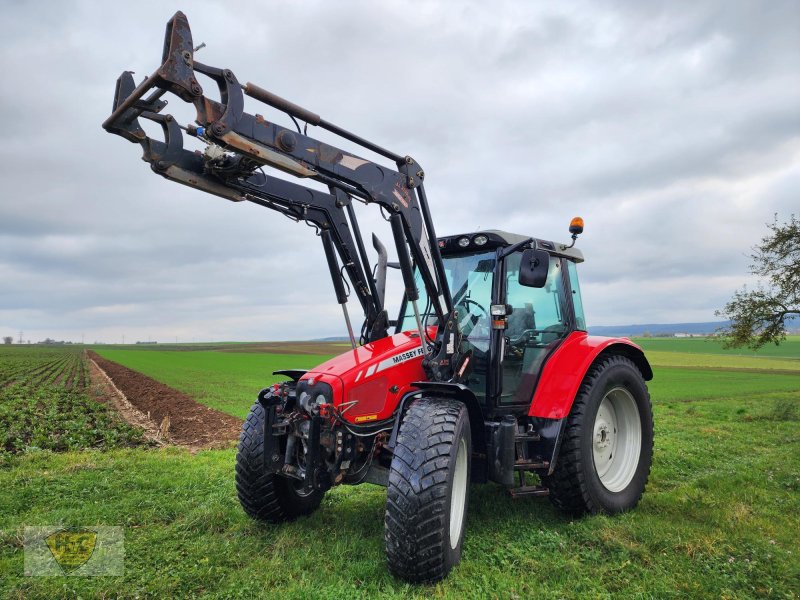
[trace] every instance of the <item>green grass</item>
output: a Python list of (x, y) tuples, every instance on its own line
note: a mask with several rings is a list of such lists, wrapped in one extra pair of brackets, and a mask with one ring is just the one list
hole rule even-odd
[(671, 351), (662, 351), (650, 350), (645, 353), (652, 366), (666, 366), (734, 370), (744, 370), (755, 372), (789, 371), (800, 374), (800, 360), (788, 358), (757, 357), (716, 354), (692, 353), (682, 353)]
[(634, 338), (634, 341), (648, 351), (662, 351), (686, 353), (719, 354), (734, 356), (753, 356), (765, 358), (774, 357), (795, 359), (800, 361), (800, 335), (790, 335), (781, 345), (777, 346), (770, 344), (756, 351), (745, 348), (729, 349), (723, 349), (721, 340), (714, 338)]
[[(382, 524), (385, 494), (381, 487), (335, 488), (327, 494), (319, 511), (294, 523), (268, 527), (249, 520), (238, 507), (232, 480), (234, 451), (208, 451), (193, 455), (177, 450), (47, 453), (33, 453), (12, 460), (0, 469), (0, 555), (0, 595), (10, 598), (93, 597), (211, 597), (340, 598), (605, 597), (609, 595), (672, 597), (795, 597), (800, 591), (800, 552), (797, 548), (800, 507), (800, 446), (796, 421), (776, 420), (769, 409), (781, 399), (797, 406), (797, 394), (770, 392), (761, 397), (721, 397), (689, 403), (656, 403), (656, 450), (651, 482), (637, 510), (619, 517), (564, 518), (544, 499), (510, 500), (498, 485), (476, 486), (472, 488), (463, 560), (447, 580), (434, 586), (411, 586), (391, 578), (384, 565)], [(119, 525), (125, 527), (125, 576), (121, 578), (23, 578), (19, 528), (24, 524)]]
[[(193, 397), (199, 402), (244, 419), (258, 391), (269, 384), (283, 378), (270, 375), (275, 369), (306, 368), (327, 360), (326, 356), (312, 356), (250, 353), (229, 353), (213, 351), (175, 352), (99, 349), (101, 355), (167, 384)], [(652, 354), (655, 377), (650, 383), (651, 395), (658, 400), (673, 400), (730, 396), (759, 395), (765, 390), (784, 391), (800, 391), (800, 365), (787, 360), (773, 359), (766, 361), (756, 358), (664, 352)], [(762, 372), (752, 372), (754, 361), (757, 366), (764, 362), (774, 363), (776, 369), (798, 372), (793, 374)], [(705, 369), (701, 367), (720, 367), (719, 371)], [(665, 366), (675, 364), (680, 367)]]
[[(206, 451), (193, 455), (177, 449), (137, 449), (56, 453), (31, 451), (0, 462), (0, 597), (19, 598), (83, 597), (342, 598), (451, 598), (664, 597), (795, 598), (800, 595), (800, 420), (800, 374), (791, 374), (791, 354), (768, 359), (719, 355), (711, 351), (681, 356), (672, 347), (654, 352), (655, 379), (649, 383), (655, 411), (656, 441), (652, 474), (644, 498), (635, 511), (612, 518), (601, 516), (570, 520), (554, 509), (546, 499), (511, 500), (497, 485), (472, 486), (463, 559), (446, 581), (433, 586), (411, 586), (389, 576), (382, 547), (385, 491), (375, 486), (337, 487), (327, 493), (320, 509), (308, 518), (273, 527), (248, 520), (238, 505), (233, 480), (234, 450)], [(201, 351), (176, 352), (100, 349), (104, 356), (135, 368), (232, 414), (243, 416), (256, 392), (268, 382), (275, 368), (308, 367), (326, 357)], [(125, 574), (123, 578), (22, 577), (21, 527), (45, 525), (119, 525), (125, 527)], [(781, 364), (777, 373), (754, 367), (751, 361)]]
[(664, 367), (654, 367), (654, 379), (647, 383), (654, 403), (661, 403), (675, 400), (688, 402), (708, 398), (749, 398), (754, 405), (760, 402), (760, 398), (767, 396), (772, 392), (783, 392), (800, 394), (800, 375), (771, 374), (724, 371), (706, 371), (702, 370)]
[(315, 355), (249, 353), (234, 353), (214, 351), (192, 351), (126, 350), (97, 347), (96, 351), (102, 356), (145, 374), (191, 396), (200, 402), (221, 411), (244, 419), (259, 391), (273, 382), (285, 380), (285, 376), (273, 376), (272, 371), (280, 369), (301, 368), (308, 369), (327, 360), (331, 356)]

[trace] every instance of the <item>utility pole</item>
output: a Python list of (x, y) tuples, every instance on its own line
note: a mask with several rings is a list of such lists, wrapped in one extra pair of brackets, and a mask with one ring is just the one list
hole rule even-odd
[(22, 344), (23, 342), (23, 331), (20, 331), (19, 334), (19, 344)]
[(126, 344), (125, 343), (125, 336), (123, 333), (122, 338), (122, 345)]

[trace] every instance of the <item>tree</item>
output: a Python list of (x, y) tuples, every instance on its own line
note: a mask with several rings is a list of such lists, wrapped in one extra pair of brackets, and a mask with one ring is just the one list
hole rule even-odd
[(5, 345), (9, 345), (13, 343), (13, 337), (11, 336), (4, 336), (3, 339), (3, 341)]
[(769, 232), (753, 250), (750, 272), (764, 279), (754, 289), (748, 290), (746, 286), (735, 292), (733, 298), (716, 314), (730, 320), (730, 326), (721, 330), (725, 347), (748, 347), (755, 350), (769, 343), (779, 344), (786, 339), (786, 318), (800, 314), (800, 220), (792, 215), (787, 223), (779, 223), (776, 215), (773, 224), (767, 224)]

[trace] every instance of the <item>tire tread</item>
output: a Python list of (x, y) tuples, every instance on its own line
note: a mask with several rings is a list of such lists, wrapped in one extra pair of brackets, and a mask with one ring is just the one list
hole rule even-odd
[(272, 523), (280, 523), (314, 511), (319, 506), (323, 493), (316, 493), (300, 502), (292, 492), (288, 481), (264, 470), (264, 439), (263, 430), (266, 413), (261, 403), (255, 402), (251, 408), (247, 418), (243, 424), (237, 451), (235, 471), (236, 490), (241, 506), (248, 515), (257, 520)]
[(423, 398), (412, 403), (406, 413), (397, 438), (389, 480), (385, 518), (385, 540), (388, 568), (395, 576), (414, 583), (434, 582), (446, 576), (451, 566), (444, 559), (448, 543), (446, 527), (447, 521), (448, 471), (451, 467), (449, 454), (456, 439), (457, 426), (460, 415), (467, 410), (461, 402), (432, 398)]

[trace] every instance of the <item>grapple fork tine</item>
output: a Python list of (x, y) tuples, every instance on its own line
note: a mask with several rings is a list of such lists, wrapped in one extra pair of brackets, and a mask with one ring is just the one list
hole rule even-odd
[(202, 88), (197, 81), (194, 75), (193, 60), (194, 51), (191, 30), (187, 19), (184, 13), (177, 11), (167, 24), (165, 34), (162, 56), (162, 63), (155, 75), (160, 79), (158, 87), (165, 87), (186, 101), (191, 102), (197, 97), (202, 95)]

